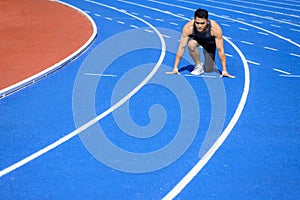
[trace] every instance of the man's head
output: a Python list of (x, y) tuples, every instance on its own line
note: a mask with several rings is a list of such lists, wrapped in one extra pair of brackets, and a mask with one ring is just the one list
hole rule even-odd
[(200, 8), (196, 10), (194, 14), (194, 22), (196, 27), (199, 32), (200, 32), (204, 31), (207, 27), (208, 23), (208, 11)]
[(197, 16), (199, 18), (203, 18), (207, 20), (208, 18), (208, 11), (200, 8), (196, 10), (194, 14), (194, 20)]

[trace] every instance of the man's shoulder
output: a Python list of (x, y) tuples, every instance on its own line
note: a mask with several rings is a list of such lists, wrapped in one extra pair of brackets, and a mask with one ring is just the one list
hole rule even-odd
[(221, 36), (222, 34), (222, 30), (218, 23), (216, 21), (212, 20), (210, 20), (211, 27), (211, 31), (212, 35), (216, 37), (217, 36)]
[(186, 23), (182, 31), (182, 35), (187, 36), (192, 34), (193, 30), (193, 28), (194, 20), (190, 20), (190, 21)]

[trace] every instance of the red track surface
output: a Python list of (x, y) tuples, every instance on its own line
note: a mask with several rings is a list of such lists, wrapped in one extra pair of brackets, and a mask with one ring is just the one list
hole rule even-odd
[(0, 53), (1, 57), (0, 62), (0, 90), (19, 82), (42, 71), (67, 57), (78, 49), (89, 39), (92, 34), (92, 26), (88, 20), (84, 15), (73, 9), (56, 2), (52, 2), (47, 0), (0, 0)]

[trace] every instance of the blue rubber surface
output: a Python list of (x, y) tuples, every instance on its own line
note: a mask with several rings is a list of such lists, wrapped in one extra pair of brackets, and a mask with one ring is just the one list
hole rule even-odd
[[(222, 1), (210, 0), (201, 2), (180, 0), (149, 1), (125, 0), (115, 1), (65, 1), (92, 16), (98, 28), (98, 36), (86, 52), (57, 72), (22, 90), (0, 100), (0, 171), (0, 199), (163, 199), (185, 175), (189, 173), (228, 126), (235, 117), (243, 96), (246, 101), (229, 135), (209, 161), (174, 199), (300, 199), (300, 158), (299, 154), (300, 138), (300, 56), (299, 52), (300, 20), (300, 2), (289, 0), (284, 1), (256, 0), (251, 1), (239, 0)], [(173, 65), (180, 30), (198, 7), (208, 9), (211, 19), (216, 20), (223, 29), (224, 43), (228, 70), (236, 79), (220, 78), (216, 72), (199, 76), (190, 76), (191, 60), (187, 52), (180, 65), (181, 75), (166, 75)], [(107, 111), (134, 89), (149, 75), (161, 60), (161, 65), (144, 85), (118, 107), (63, 143), (8, 173), (4, 173), (5, 169), (66, 136)], [(149, 24), (157, 29), (166, 43), (165, 55), (159, 60), (163, 53), (161, 38)], [(105, 139), (109, 140), (120, 152), (104, 143)], [(247, 81), (247, 69), (249, 69), (249, 90), (245, 90)], [(241, 55), (246, 58), (246, 66)], [(217, 67), (221, 68), (217, 57)]]

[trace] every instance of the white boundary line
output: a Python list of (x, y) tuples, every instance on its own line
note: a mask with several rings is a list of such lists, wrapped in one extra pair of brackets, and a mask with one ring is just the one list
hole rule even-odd
[(273, 68), (273, 70), (284, 74), (289, 75), (292, 73), (288, 72), (275, 68)]
[(161, 52), (159, 59), (153, 69), (143, 81), (135, 88), (123, 98), (118, 102), (115, 104), (110, 108), (99, 115), (97, 117), (86, 123), (77, 129), (70, 133), (60, 139), (27, 157), (12, 165), (0, 171), (0, 177), (1, 177), (17, 169), (46, 153), (62, 144), (77, 135), (81, 132), (85, 130), (112, 112), (123, 104), (129, 99), (145, 85), (154, 75), (158, 70), (162, 63), (165, 56), (166, 50), (166, 45), (163, 37), (159, 31), (152, 25), (148, 22), (136, 16), (119, 9), (103, 4), (89, 0), (85, 0), (88, 2), (92, 3), (109, 8), (116, 11), (121, 12), (132, 17), (137, 19), (143, 22), (153, 29), (161, 40), (162, 47)]
[(85, 75), (92, 76), (97, 76), (110, 77), (117, 77), (117, 75), (111, 74), (104, 74), (90, 73), (85, 73)]
[[(243, 24), (247, 26), (249, 26), (265, 32), (275, 36), (292, 44), (300, 48), (300, 44), (290, 39), (273, 32), (255, 25), (251, 24), (238, 20), (226, 17), (227, 16), (220, 16), (212, 13), (208, 13), (212, 16), (216, 16), (217, 17), (226, 19)], [(182, 6), (172, 4), (158, 1), (156, 0), (149, 0), (147, 1), (153, 2), (159, 4), (165, 5), (174, 6), (178, 8), (185, 9), (185, 10), (194, 11), (194, 9)], [(203, 6), (203, 5), (198, 3), (186, 1), (187, 0), (177, 0), (183, 2), (188, 2), (196, 5)], [(218, 8), (222, 10), (228, 10), (223, 8), (222, 8)], [(119, 0), (118, 1), (126, 2), (127, 1)], [(181, 18), (180, 17), (176, 15), (172, 15), (177, 17)], [(153, 9), (156, 10), (158, 9)], [(212, 7), (211, 5), (210, 7)], [(228, 11), (230, 11), (229, 9)], [(233, 10), (232, 12), (234, 12)]]
[(295, 78), (300, 78), (300, 75), (295, 75), (289, 74), (291, 75), (285, 74), (284, 75), (282, 74), (278, 75), (282, 77)]
[(90, 22), (92, 26), (93, 32), (92, 34), (85, 44), (73, 53), (59, 62), (52, 66), (28, 78), (24, 79), (24, 80), (12, 85), (1, 90), (0, 91), (0, 99), (3, 98), (28, 86), (40, 79), (45, 77), (51, 73), (57, 70), (63, 66), (76, 57), (80, 55), (83, 51), (87, 49), (87, 48), (92, 42), (95, 38), (97, 34), (97, 28), (95, 23), (92, 18), (83, 11), (71, 5), (64, 2), (62, 2), (58, 0), (52, 0), (52, 2), (56, 2), (62, 4), (71, 8), (78, 11), (86, 17), (87, 17)]
[[(178, 0), (178, 1), (192, 4), (204, 7), (204, 6), (227, 11), (236, 13), (246, 15), (255, 17), (269, 20), (277, 22), (282, 23), (288, 24), (294, 26), (299, 27), (300, 25), (296, 23), (292, 23), (284, 20), (278, 20), (272, 17), (267, 16), (263, 16), (247, 12), (244, 12), (239, 10), (231, 9), (223, 7), (218, 6), (214, 6), (206, 4), (200, 4), (199, 2), (184, 0)], [(226, 18), (226, 16), (224, 14), (222, 17)], [(151, 1), (153, 0), (148, 0)]]
[(300, 55), (299, 54), (291, 53), (290, 54), (291, 56), (300, 57)]
[(241, 99), (235, 112), (232, 118), (227, 126), (220, 136), (210, 149), (208, 151), (197, 163), (184, 177), (181, 181), (177, 183), (177, 185), (162, 199), (165, 200), (174, 199), (186, 186), (201, 170), (207, 163), (224, 142), (234, 127), (238, 120), (243, 110), (246, 103), (247, 97), (249, 92), (250, 82), (250, 76), (249, 69), (246, 58), (244, 56), (238, 47), (232, 42), (225, 37), (224, 38), (237, 52), (240, 56), (243, 62), (244, 66), (244, 70), (245, 80), (243, 93)]
[(249, 60), (247, 60), (248, 63), (259, 66), (260, 65), (262, 64)]

